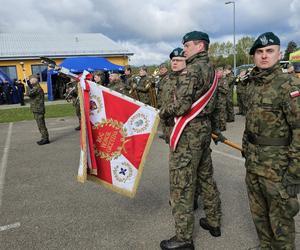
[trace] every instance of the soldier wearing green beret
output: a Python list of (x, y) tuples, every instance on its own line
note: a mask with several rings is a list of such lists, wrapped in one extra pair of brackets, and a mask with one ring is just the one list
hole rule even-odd
[(300, 80), (288, 74), (284, 74), (279, 64), (281, 56), (279, 39), (273, 32), (266, 32), (256, 39), (250, 51), (256, 66), (250, 73), (248, 85), (248, 110), (246, 116), (246, 124), (243, 139), (243, 154), (246, 159), (245, 165), (246, 169), (246, 182), (250, 208), (260, 243), (260, 250), (275, 249), (295, 249), (295, 225), (294, 218), (299, 210), (297, 195), (300, 191)]
[(45, 120), (45, 111), (44, 96), (44, 92), (39, 83), (39, 77), (36, 75), (31, 75), (29, 78), (29, 85), (28, 83), (29, 88), (28, 95), (30, 98), (30, 108), (33, 114), (37, 124), (39, 130), (41, 134), (41, 140), (36, 142), (38, 145), (42, 145), (50, 143), (49, 138), (48, 131), (46, 127)]
[[(220, 227), (221, 217), (221, 203), (218, 190), (215, 182), (213, 178), (213, 171), (210, 146), (211, 140), (211, 132), (214, 131), (218, 136), (216, 142), (225, 140), (218, 128), (219, 118), (217, 113), (216, 104), (217, 99), (215, 92), (203, 110), (186, 125), (182, 131), (179, 141), (175, 150), (170, 153), (169, 167), (170, 175), (170, 196), (172, 212), (175, 222), (175, 236), (168, 240), (164, 240), (159, 244), (163, 250), (177, 249), (194, 249), (193, 239), (194, 219), (194, 199), (197, 188), (200, 193), (203, 201), (206, 218), (200, 218), (200, 226), (209, 231), (212, 236), (217, 237), (221, 235)], [(186, 34), (183, 38), (184, 52), (186, 60), (186, 68), (180, 72), (180, 77), (178, 76), (173, 100), (160, 110), (160, 117), (165, 120), (170, 119), (188, 114), (191, 110), (192, 104), (199, 100), (211, 87), (214, 81), (215, 71), (208, 58), (209, 37), (205, 32), (194, 31)]]

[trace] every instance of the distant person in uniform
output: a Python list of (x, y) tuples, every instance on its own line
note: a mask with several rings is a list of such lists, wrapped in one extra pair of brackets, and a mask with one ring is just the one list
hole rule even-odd
[(19, 81), (16, 81), (16, 85), (18, 92), (20, 103), (21, 106), (24, 106), (25, 104), (24, 99), (25, 87), (21, 80), (17, 80)]
[(45, 111), (44, 96), (44, 92), (39, 83), (39, 77), (36, 75), (31, 75), (29, 78), (29, 82), (28, 86), (29, 88), (28, 95), (30, 98), (30, 108), (33, 114), (37, 124), (39, 130), (41, 134), (41, 140), (36, 142), (39, 145), (50, 144), (48, 131), (45, 122)]

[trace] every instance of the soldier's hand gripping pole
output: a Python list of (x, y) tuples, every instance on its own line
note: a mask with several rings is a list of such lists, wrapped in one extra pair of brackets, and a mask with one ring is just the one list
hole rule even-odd
[[(242, 150), (241, 146), (231, 141), (226, 139), (223, 143), (242, 152)], [(218, 137), (218, 136), (212, 133), (211, 136), (213, 139), (217, 139)]]

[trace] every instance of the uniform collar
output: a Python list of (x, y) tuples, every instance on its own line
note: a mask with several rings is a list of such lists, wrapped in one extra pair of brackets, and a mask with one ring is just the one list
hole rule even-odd
[(206, 51), (201, 51), (203, 52), (200, 52), (192, 56), (186, 60), (186, 63), (189, 64), (194, 62), (195, 61), (200, 61), (208, 63), (207, 62), (209, 61), (208, 54)]
[(281, 73), (282, 73), (282, 70), (279, 64), (279, 62), (272, 67), (265, 70), (262, 70), (256, 67), (252, 70), (250, 76), (255, 82), (255, 83), (259, 85), (264, 84), (270, 83), (271, 81)]

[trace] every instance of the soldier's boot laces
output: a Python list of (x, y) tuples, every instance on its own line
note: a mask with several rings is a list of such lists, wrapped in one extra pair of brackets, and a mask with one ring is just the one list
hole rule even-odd
[(38, 145), (42, 145), (49, 144), (50, 143), (49, 139), (43, 139), (37, 142)]
[(201, 218), (199, 222), (200, 222), (200, 226), (204, 229), (209, 231), (212, 236), (217, 237), (221, 236), (221, 232), (220, 227), (213, 227), (208, 223), (206, 218)]
[(168, 240), (165, 240), (161, 241), (160, 246), (162, 250), (194, 250), (194, 246), (193, 241), (179, 241), (176, 236), (175, 236)]

